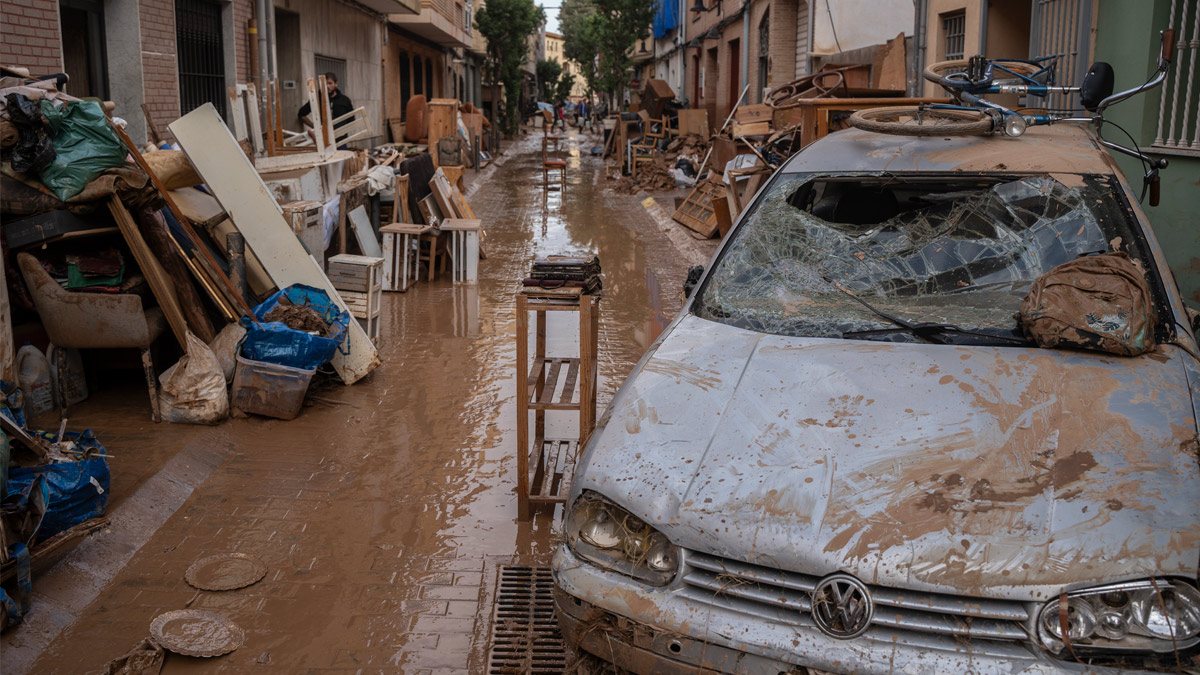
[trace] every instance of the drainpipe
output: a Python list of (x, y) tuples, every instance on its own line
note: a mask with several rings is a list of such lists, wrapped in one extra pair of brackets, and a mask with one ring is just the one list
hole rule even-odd
[(277, 44), (276, 37), (276, 31), (275, 10), (273, 0), (265, 0), (266, 4), (266, 8), (268, 51), (268, 73), (269, 79), (277, 79), (276, 51)]
[(744, 105), (748, 102), (746, 98), (749, 94), (749, 90), (745, 87), (748, 83), (749, 49), (750, 23), (750, 0), (744, 0), (742, 16), (743, 29), (741, 67), (740, 80), (744, 92), (739, 101), (739, 105)]
[(253, 30), (257, 35), (259, 94), (261, 100), (262, 92), (265, 91), (268, 74), (267, 39), (266, 30), (266, 12), (267, 0), (256, 0), (256, 8), (258, 19)]
[(988, 13), (990, 2), (989, 0), (980, 0), (980, 22), (979, 47), (977, 53), (982, 55), (986, 55), (988, 20)]

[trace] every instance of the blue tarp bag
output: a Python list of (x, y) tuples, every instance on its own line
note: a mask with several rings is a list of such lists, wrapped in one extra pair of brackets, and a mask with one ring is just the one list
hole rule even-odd
[[(7, 489), (9, 494), (22, 491), (34, 482), (39, 475), (44, 477), (48, 492), (48, 507), (37, 536), (37, 541), (44, 541), (58, 533), (104, 514), (107, 502), (110, 483), (110, 473), (104, 448), (89, 429), (82, 432), (65, 432), (64, 437), (75, 442), (78, 450), (92, 449), (98, 455), (77, 461), (59, 462), (31, 467), (10, 467)], [(51, 432), (35, 432), (50, 441), (56, 440), (56, 434)]]
[[(276, 293), (254, 309), (254, 314), (260, 323), (256, 324), (244, 316), (240, 322), (247, 330), (241, 349), (241, 354), (248, 359), (308, 370), (312, 370), (329, 361), (344, 342), (351, 318), (348, 312), (342, 310), (333, 302), (325, 291), (300, 284), (295, 284)], [(329, 333), (325, 338), (290, 328), (281, 322), (267, 322), (264, 317), (279, 304), (280, 297), (286, 297), (292, 305), (307, 306), (317, 311), (329, 326)]]

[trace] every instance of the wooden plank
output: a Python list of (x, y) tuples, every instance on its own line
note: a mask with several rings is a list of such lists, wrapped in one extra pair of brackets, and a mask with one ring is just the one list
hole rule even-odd
[(678, 111), (678, 123), (679, 127), (678, 131), (680, 136), (684, 136), (689, 134), (693, 134), (706, 139), (711, 133), (706, 109), (683, 109)]
[[(206, 104), (168, 125), (193, 164), (235, 224), (274, 282), (281, 288), (298, 282), (325, 290), (340, 306), (344, 306), (325, 274), (309, 257), (300, 241), (296, 239), (270, 192), (236, 142), (211, 104)], [(350, 322), (347, 338), (348, 354), (336, 353), (331, 363), (346, 384), (357, 382), (379, 365), (377, 350), (367, 334), (357, 322)]]
[(714, 195), (711, 200), (712, 206), (717, 222), (719, 236), (723, 239), (732, 227), (733, 220), (728, 205), (728, 201), (726, 195)]
[(124, 238), (158, 302), (179, 344), (186, 353), (188, 327), (177, 297), (172, 279), (149, 248), (131, 215), (118, 197), (114, 194), (109, 201), (109, 208)]
[(770, 132), (771, 123), (768, 121), (745, 124), (736, 123), (732, 125), (731, 130), (734, 138), (767, 134)]
[(553, 401), (553, 396), (558, 385), (560, 370), (565, 361), (562, 359), (550, 359), (548, 372), (544, 383), (539, 394), (538, 403), (542, 405), (550, 405)]
[[(166, 203), (169, 210), (187, 237), (194, 250), (200, 254), (196, 260), (201, 266), (191, 268), (197, 278), (209, 293), (215, 304), (228, 316), (236, 317), (238, 313), (252, 316), (252, 310), (203, 244), (190, 223), (144, 158), (130, 138), (117, 125), (109, 125), (124, 143), (133, 159), (147, 175)], [(225, 128), (228, 137), (241, 153), (241, 148)]]
[(578, 360), (572, 360), (568, 362), (568, 370), (565, 378), (562, 392), (558, 400), (559, 405), (572, 405), (574, 397), (574, 393), (579, 370), (579, 364)]
[(224, 212), (217, 200), (208, 194), (192, 187), (188, 187), (171, 191), (172, 196), (183, 213), (193, 223), (206, 229), (220, 222), (219, 218), (224, 217)]
[(365, 207), (360, 205), (347, 214), (353, 226), (353, 232), (361, 250), (365, 256), (376, 258), (382, 258), (382, 250), (366, 212)]
[(751, 105), (741, 106), (737, 108), (734, 116), (736, 123), (744, 125), (754, 123), (771, 122), (773, 109), (769, 106), (765, 104), (753, 104)]
[(457, 121), (458, 101), (454, 99), (434, 99), (429, 102), (427, 109), (427, 117), (429, 122), (428, 141), (435, 167), (439, 165), (436, 149), (438, 141), (442, 138), (457, 135)]
[(711, 180), (705, 180), (696, 184), (672, 217), (675, 221), (680, 223), (707, 238), (711, 238), (717, 231), (717, 221), (711, 204), (712, 196), (716, 191), (716, 183)]

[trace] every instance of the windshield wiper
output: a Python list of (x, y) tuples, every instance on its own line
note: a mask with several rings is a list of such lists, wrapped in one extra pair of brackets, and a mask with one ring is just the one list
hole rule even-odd
[(885, 313), (862, 299), (838, 282), (828, 277), (823, 277), (824, 280), (878, 316), (896, 325), (896, 328), (851, 331), (840, 333), (843, 339), (857, 337), (891, 334), (902, 330), (926, 342), (936, 344), (954, 344), (945, 337), (949, 335), (960, 335), (984, 339), (989, 341), (1022, 346), (1030, 344), (1028, 340), (1021, 338), (997, 335), (959, 328), (950, 324), (932, 323), (916, 323)]

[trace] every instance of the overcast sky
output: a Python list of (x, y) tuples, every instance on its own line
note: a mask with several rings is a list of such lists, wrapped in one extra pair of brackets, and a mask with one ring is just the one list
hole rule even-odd
[(559, 3), (549, 4), (551, 3), (539, 2), (539, 6), (543, 8), (547, 19), (547, 25), (546, 29), (548, 32), (559, 33), (558, 19)]

